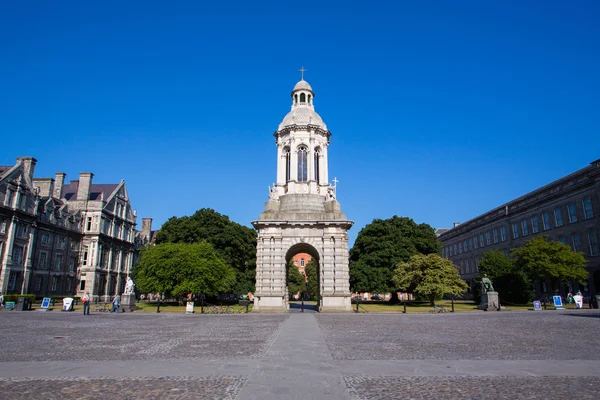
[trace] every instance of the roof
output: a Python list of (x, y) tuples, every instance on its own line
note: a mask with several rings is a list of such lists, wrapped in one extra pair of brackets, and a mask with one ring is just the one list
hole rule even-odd
[(6, 172), (12, 168), (14, 167), (12, 166), (0, 166), (0, 176), (4, 174)]
[(302, 107), (298, 106), (293, 108), (284, 118), (280, 124), (278, 129), (280, 130), (287, 126), (298, 125), (315, 125), (324, 130), (327, 130), (327, 126), (319, 115), (316, 111), (310, 107)]
[[(90, 188), (90, 195), (87, 200), (97, 200), (101, 199), (103, 194), (105, 199), (108, 199), (118, 186), (120, 184), (92, 184)], [(71, 180), (70, 183), (63, 186), (63, 197), (67, 200), (71, 201), (76, 200), (85, 200), (87, 199), (77, 199), (77, 193), (79, 184), (79, 180)]]
[(307, 90), (312, 92), (313, 91), (311, 86), (307, 81), (303, 80), (301, 80), (294, 86), (293, 91), (300, 90)]

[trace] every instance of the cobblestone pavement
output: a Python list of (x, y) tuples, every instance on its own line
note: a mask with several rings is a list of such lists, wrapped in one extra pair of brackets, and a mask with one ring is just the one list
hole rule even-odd
[(0, 312), (0, 337), (4, 338), (0, 357), (0, 399), (303, 399), (525, 399), (600, 399), (600, 313), (596, 311), (570, 311), (461, 313), (437, 315), (357, 314), (211, 315), (100, 314), (88, 316), (70, 313)]

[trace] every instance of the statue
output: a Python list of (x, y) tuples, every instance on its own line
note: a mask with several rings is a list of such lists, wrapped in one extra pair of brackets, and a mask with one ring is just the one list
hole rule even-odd
[(128, 277), (128, 280), (127, 280), (124, 292), (124, 294), (134, 294), (134, 290), (135, 286), (134, 282), (131, 277)]
[(276, 186), (273, 183), (273, 187), (269, 187), (269, 196), (270, 200), (279, 201), (279, 194)]
[(488, 279), (486, 274), (484, 274), (481, 280), (481, 293), (495, 292), (491, 281), (489, 278)]
[(334, 200), (335, 200), (335, 194), (334, 189), (330, 187), (330, 188), (327, 189), (326, 199), (327, 201)]

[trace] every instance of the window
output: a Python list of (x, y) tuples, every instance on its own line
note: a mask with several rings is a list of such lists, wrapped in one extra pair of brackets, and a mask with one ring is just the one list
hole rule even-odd
[(303, 267), (305, 266), (305, 262), (304, 258), (301, 258), (300, 262), (300, 266)]
[(474, 260), (476, 272), (480, 271), (479, 270), (478, 259), (476, 259)]
[(461, 254), (462, 254), (463, 250), (463, 247), (462, 242), (459, 242), (458, 245), (458, 253)]
[(63, 238), (62, 236), (60, 240), (59, 244), (60, 242), (60, 247), (61, 249), (65, 249), (67, 246), (67, 238), (63, 236)]
[(533, 216), (531, 220), (532, 229), (532, 233), (535, 233), (534, 234), (539, 232), (539, 219), (537, 216)]
[(562, 212), (560, 208), (556, 208), (554, 211), (555, 221), (555, 226), (558, 227), (562, 226), (563, 225), (563, 221)]
[(302, 146), (298, 148), (298, 182), (305, 182), (308, 180), (307, 167), (307, 148), (304, 146)]
[(302, 103), (306, 102), (306, 97), (305, 93), (301, 93), (300, 96), (300, 102)]
[(600, 254), (600, 250), (599, 245), (597, 231), (592, 231), (588, 233), (588, 237), (590, 249), (590, 255), (596, 255)]
[(24, 248), (23, 246), (14, 244), (13, 248), (12, 257), (12, 263), (18, 265), (22, 265)]
[(44, 232), (43, 232), (41, 236), (41, 241), (42, 245), (47, 245), (49, 241), (49, 237), (48, 233)]
[(476, 236), (473, 238), (474, 244), (474, 249), (478, 249), (479, 245), (478, 247), (478, 240)]
[(491, 236), (489, 231), (488, 230), (485, 234), (486, 240), (486, 245), (491, 245)]
[(63, 256), (61, 255), (56, 255), (55, 264), (55, 270), (59, 271), (61, 270), (62, 260)]
[(71, 272), (75, 272), (75, 258), (73, 257), (71, 257), (69, 263), (69, 269)]
[(4, 220), (0, 220), (0, 234), (5, 234), (6, 232), (6, 221)]
[(577, 218), (576, 205), (573, 203), (569, 204), (568, 203), (567, 209), (568, 211), (569, 223), (573, 223), (577, 222)]
[(548, 230), (551, 229), (550, 219), (549, 216), (548, 212), (544, 212), (542, 215), (543, 223), (543, 228), (544, 230)]
[(291, 168), (291, 159), (289, 147), (284, 149), (286, 168), (286, 182), (290, 180)]
[(319, 149), (315, 149), (314, 156), (314, 177), (315, 181), (319, 182), (319, 168), (320, 168), (319, 164), (319, 160), (320, 154)]
[(506, 228), (505, 226), (501, 226), (500, 230), (501, 234), (501, 241), (503, 242), (507, 240)]
[(65, 290), (66, 292), (70, 292), (71, 288), (71, 280), (72, 279), (68, 278), (66, 280), (66, 285)]
[(56, 292), (57, 291), (58, 283), (58, 277), (54, 276), (52, 279), (52, 286), (51, 290), (52, 292)]
[(469, 261), (470, 260), (466, 260), (466, 272), (468, 273), (472, 272), (470, 270)]
[(47, 254), (46, 252), (42, 252), (40, 253), (39, 262), (39, 268), (44, 269), (46, 265), (47, 258)]
[(512, 226), (512, 233), (513, 239), (515, 239), (519, 237), (519, 232), (518, 230), (519, 228), (517, 223), (513, 223)]
[(447, 259), (450, 255), (449, 250), (449, 246), (446, 246), (445, 251), (445, 256)]
[(470, 238), (469, 241), (469, 249), (470, 251), (473, 250), (473, 238)]
[(579, 252), (581, 248), (581, 238), (579, 233), (576, 233), (572, 235), (572, 248), (574, 252)]
[(38, 292), (41, 290), (42, 284), (42, 276), (38, 276), (36, 277), (35, 286), (35, 291)]
[(5, 205), (9, 207), (12, 207), (14, 193), (13, 192), (11, 188), (7, 189), (5, 199)]
[(463, 247), (465, 254), (467, 251), (467, 242), (466, 238), (463, 242)]
[(528, 225), (528, 221), (525, 219), (521, 221), (522, 230), (523, 236), (528, 236), (529, 234)]
[(92, 217), (91, 219), (91, 217), (87, 217), (86, 228), (87, 231), (91, 230)]
[(454, 244), (454, 254), (457, 255), (458, 253), (457, 248), (457, 244)]
[(584, 218), (587, 219), (592, 218), (593, 216), (593, 212), (591, 198), (587, 198), (582, 201), (584, 213)]
[(85, 289), (85, 280), (81, 280), (83, 281), (80, 281), (79, 289), (80, 291), (84, 291)]
[(20, 238), (25, 238), (27, 235), (27, 226), (23, 224), (19, 223), (17, 223), (16, 228), (16, 236)]
[(485, 235), (481, 234), (479, 236), (479, 243), (480, 247), (484, 247), (484, 236)]
[(493, 238), (494, 244), (500, 243), (499, 242), (498, 231), (499, 230), (495, 229), (493, 231)]
[(449, 247), (449, 255), (452, 256), (453, 254), (453, 247), (451, 244)]
[(562, 236), (559, 237), (559, 242), (565, 245), (567, 245), (567, 241), (566, 237)]
[(15, 272), (11, 272), (9, 276), (8, 286), (8, 290), (11, 291), (15, 290), (17, 277), (17, 273)]
[(88, 246), (84, 246), (83, 250), (82, 265), (85, 266), (87, 265), (88, 254), (89, 250)]

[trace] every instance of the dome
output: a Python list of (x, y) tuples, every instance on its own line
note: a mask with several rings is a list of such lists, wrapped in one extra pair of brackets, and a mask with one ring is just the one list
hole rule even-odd
[(284, 118), (280, 124), (278, 130), (280, 130), (288, 126), (297, 125), (315, 125), (324, 130), (327, 130), (327, 126), (317, 112), (313, 109), (309, 107), (294, 107)]
[(310, 84), (306, 81), (302, 79), (301, 81), (300, 81), (294, 86), (293, 91), (302, 90), (307, 90), (313, 92), (313, 90)]

